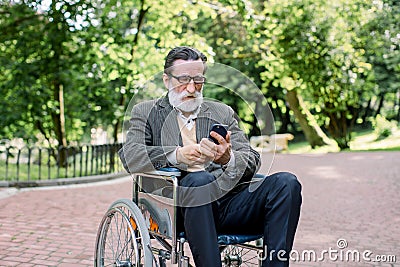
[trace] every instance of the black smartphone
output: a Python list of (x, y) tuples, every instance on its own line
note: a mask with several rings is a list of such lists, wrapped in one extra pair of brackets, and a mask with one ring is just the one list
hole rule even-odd
[[(210, 130), (210, 132), (213, 131), (219, 134), (220, 135), (225, 139), (226, 139), (227, 133), (228, 125), (218, 124), (213, 124)], [(213, 138), (210, 134), (208, 138), (214, 142), (214, 143), (219, 144), (219, 142), (214, 138)]]

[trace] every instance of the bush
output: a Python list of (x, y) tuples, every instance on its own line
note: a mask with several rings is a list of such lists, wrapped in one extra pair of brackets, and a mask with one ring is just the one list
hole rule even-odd
[(377, 139), (381, 139), (386, 138), (393, 134), (397, 127), (398, 126), (396, 121), (393, 120), (391, 121), (388, 120), (383, 116), (379, 114), (376, 116), (377, 117), (372, 119), (372, 125), (377, 136)]

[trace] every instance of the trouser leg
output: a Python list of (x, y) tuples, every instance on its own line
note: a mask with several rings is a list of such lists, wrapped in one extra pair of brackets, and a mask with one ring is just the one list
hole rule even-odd
[[(200, 205), (186, 205), (181, 208), (184, 221), (184, 226), (186, 235), (194, 260), (196, 267), (211, 267), (221, 266), (221, 262), (217, 238), (215, 223), (215, 218), (218, 218), (216, 202), (212, 198), (210, 195), (210, 190), (205, 190), (196, 192), (196, 190), (186, 190), (183, 188), (179, 195), (180, 199), (183, 199), (182, 203), (189, 203), (184, 199), (202, 198), (203, 200)], [(180, 182), (181, 186), (192, 189), (195, 187), (201, 187), (214, 181), (215, 177), (209, 173), (205, 172), (188, 173)], [(203, 201), (206, 199), (210, 201)]]
[(288, 257), (292, 247), (300, 213), (301, 199), (301, 186), (294, 175), (286, 172), (280, 172), (267, 177), (260, 183), (255, 191), (251, 192), (247, 189), (243, 190), (235, 195), (223, 199), (220, 204), (220, 223), (219, 227), (223, 233), (232, 233), (255, 234), (264, 233), (264, 241), (265, 255), (262, 266), (277, 267), (289, 266)]

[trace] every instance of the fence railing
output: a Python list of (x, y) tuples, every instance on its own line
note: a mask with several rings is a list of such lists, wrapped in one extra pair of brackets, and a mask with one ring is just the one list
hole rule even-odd
[(119, 172), (123, 170), (122, 165), (117, 153), (122, 146), (119, 142), (118, 144), (87, 145), (52, 148), (32, 147), (25, 147), (19, 148), (5, 144), (0, 146), (0, 181), (23, 181), (46, 180), (61, 178), (79, 177)]

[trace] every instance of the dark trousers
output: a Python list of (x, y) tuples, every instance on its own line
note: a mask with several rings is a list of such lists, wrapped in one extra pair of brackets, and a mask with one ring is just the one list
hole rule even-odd
[[(280, 172), (268, 176), (256, 186), (255, 190), (244, 189), (234, 193), (229, 193), (218, 200), (199, 206), (182, 208), (183, 222), (187, 239), (197, 267), (216, 267), (221, 266), (221, 258), (217, 241), (217, 233), (226, 234), (264, 234), (264, 247), (265, 259), (262, 266), (277, 267), (289, 266), (288, 258), (293, 242), (300, 214), (301, 199), (301, 186), (295, 175), (285, 172)], [(215, 177), (207, 172), (196, 172), (185, 175), (180, 181), (180, 185), (186, 187), (200, 187), (214, 181)], [(286, 256), (286, 260), (281, 259)]]

